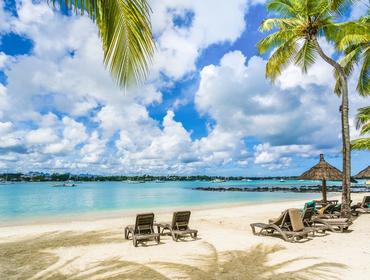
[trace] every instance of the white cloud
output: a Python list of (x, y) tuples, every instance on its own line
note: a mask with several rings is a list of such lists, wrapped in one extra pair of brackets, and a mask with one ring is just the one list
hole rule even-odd
[(10, 14), (6, 11), (5, 12), (4, 6), (5, 8), (5, 3), (6, 2), (2, 1), (0, 3), (0, 34), (9, 29), (10, 25), (10, 18), (11, 18)]
[[(13, 57), (0, 53), (0, 69), (4, 69), (7, 79), (7, 86), (0, 84), (0, 157), (5, 163), (1, 168), (9, 167), (20, 170), (41, 169), (54, 169), (104, 173), (198, 173), (245, 168), (253, 155), (255, 163), (272, 169), (287, 166), (294, 154), (305, 156), (316, 152), (321, 147), (313, 147), (307, 143), (317, 143), (326, 148), (335, 146), (339, 141), (339, 116), (337, 109), (340, 100), (330, 93), (331, 73), (324, 64), (318, 64), (304, 77), (293, 67), (288, 69), (274, 86), (264, 80), (265, 61), (258, 57), (252, 57), (249, 61), (239, 52), (228, 53), (221, 60), (219, 65), (210, 65), (202, 69), (199, 88), (195, 96), (195, 103), (200, 113), (212, 119), (206, 135), (198, 139), (193, 139), (192, 131), (186, 129), (176, 117), (175, 110), (183, 104), (192, 104), (193, 92), (179, 96), (161, 120), (152, 119), (147, 107), (161, 103), (164, 98), (161, 89), (169, 91), (177, 81), (196, 71), (195, 64), (202, 51), (211, 45), (226, 42), (234, 42), (242, 33), (246, 25), (244, 16), (249, 5), (264, 2), (239, 0), (227, 1), (153, 1), (153, 27), (158, 49), (149, 79), (144, 85), (124, 91), (117, 88), (102, 63), (103, 55), (96, 27), (87, 17), (67, 17), (52, 11), (46, 2), (17, 1), (18, 18), (11, 18), (3, 30), (15, 32), (32, 40), (34, 47), (31, 54)], [(256, 145), (254, 150), (248, 153), (244, 141), (246, 136), (255, 136), (265, 144)], [(188, 21), (188, 25), (179, 25), (175, 23), (178, 18)], [(364, 102), (356, 96), (354, 109)], [(3, 19), (0, 11), (0, 24)]]
[[(187, 74), (195, 70), (195, 63), (202, 50), (208, 46), (213, 44), (225, 42), (233, 42), (241, 35), (245, 28), (244, 15), (247, 8), (247, 1), (241, 0), (222, 1), (206, 0), (201, 1), (193, 0), (168, 0), (164, 1), (152, 1), (151, 4), (153, 11), (152, 20), (154, 33), (157, 37), (158, 51), (155, 58), (155, 64), (154, 69), (162, 71), (171, 77), (178, 79)], [(183, 18), (190, 17), (191, 23), (187, 26), (177, 26), (174, 21), (178, 18)], [(212, 12), (209, 11), (212, 6)]]
[(0, 70), (4, 70), (2, 69), (6, 66), (5, 65), (7, 59), (7, 56), (4, 52), (0, 52)]
[(50, 128), (40, 128), (38, 129), (29, 131), (25, 137), (26, 141), (30, 144), (45, 144), (54, 142), (59, 139), (58, 138), (57, 135), (55, 135), (54, 131)]
[(272, 146), (268, 143), (262, 143), (264, 144), (259, 144), (254, 147), (255, 152), (254, 153), (254, 163), (262, 166), (271, 170), (283, 168), (289, 166), (292, 160), (292, 155), (297, 154), (303, 157), (307, 157), (317, 155), (318, 151), (311, 145), (292, 145)]
[[(321, 148), (327, 151), (334, 151), (340, 144), (341, 127), (339, 110), (340, 99), (334, 95), (332, 89), (333, 81), (331, 69), (327, 67), (320, 61), (308, 72), (308, 78), (302, 75), (292, 66), (283, 73), (275, 86), (264, 78), (265, 61), (258, 57), (251, 57), (247, 64), (244, 55), (237, 50), (226, 54), (221, 60), (219, 65), (210, 65), (202, 68), (200, 85), (195, 97), (195, 101), (198, 111), (213, 118), (221, 130), (226, 131), (238, 139), (248, 136), (258, 137), (262, 141), (267, 143), (257, 147), (255, 164), (272, 164), (276, 167), (289, 165), (290, 157), (283, 156), (287, 151), (304, 157), (307, 153), (304, 147), (310, 147), (310, 154), (318, 153)], [(359, 98), (353, 90), (351, 92), (352, 118), (355, 111), (360, 105)], [(277, 162), (278, 159), (284, 162)]]
[(97, 163), (101, 160), (101, 156), (104, 154), (106, 146), (106, 140), (102, 139), (99, 139), (99, 136), (97, 132), (94, 132), (91, 136), (88, 143), (82, 147), (80, 153), (82, 157), (81, 162), (86, 163)]

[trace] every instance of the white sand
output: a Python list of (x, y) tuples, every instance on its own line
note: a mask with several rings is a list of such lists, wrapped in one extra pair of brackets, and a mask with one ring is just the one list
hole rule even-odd
[[(153, 263), (158, 262), (185, 263), (196, 266), (199, 258), (211, 254), (214, 249), (219, 253), (232, 250), (247, 250), (261, 243), (267, 246), (279, 245), (286, 248), (269, 256), (269, 265), (296, 258), (305, 258), (285, 266), (280, 270), (287, 271), (301, 269), (313, 264), (331, 262), (347, 265), (346, 269), (336, 268), (332, 270), (337, 274), (339, 279), (370, 279), (370, 214), (364, 214), (354, 221), (350, 232), (342, 233), (329, 233), (325, 236), (315, 237), (307, 242), (291, 244), (276, 237), (254, 236), (251, 231), (249, 224), (253, 222), (265, 222), (270, 218), (278, 216), (282, 210), (293, 207), (302, 208), (304, 201), (288, 201), (283, 202), (253, 205), (235, 206), (207, 209), (192, 209), (191, 226), (199, 230), (199, 239), (191, 242), (175, 242), (169, 237), (163, 237), (160, 245), (133, 247), (132, 242), (123, 240), (123, 226), (134, 222), (135, 216), (131, 213), (127, 214), (118, 212), (108, 217), (77, 217), (65, 218), (60, 221), (43, 221), (27, 225), (9, 225), (0, 227), (0, 243), (28, 239), (44, 233), (71, 231), (81, 233), (89, 231), (101, 231), (116, 232), (122, 235), (122, 242), (95, 244), (89, 246), (65, 247), (52, 250), (60, 258), (58, 262), (48, 269), (53, 270), (59, 269), (62, 273), (69, 273), (77, 271), (83, 271), (95, 263), (103, 260), (117, 257), (123, 260), (147, 265), (152, 268), (157, 269)], [(172, 213), (164, 211), (156, 214), (156, 221), (169, 221)], [(362, 200), (363, 194), (353, 194), (352, 199), (356, 202)], [(311, 279), (321, 279), (319, 276)], [(172, 278), (177, 278), (175, 273)], [(165, 273), (171, 276), (171, 272)]]

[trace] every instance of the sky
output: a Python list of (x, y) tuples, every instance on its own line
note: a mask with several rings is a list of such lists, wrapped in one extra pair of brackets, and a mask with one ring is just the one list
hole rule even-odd
[[(259, 23), (268, 16), (263, 0), (149, 0), (152, 10), (151, 19), (156, 49), (148, 78), (141, 86), (132, 86), (125, 90), (119, 89), (104, 66), (102, 49), (96, 26), (85, 16), (69, 16), (49, 6), (46, 1), (16, 0), (0, 0), (0, 172), (26, 172), (30, 171), (111, 174), (195, 175), (200, 174), (228, 176), (271, 176), (298, 175), (317, 162), (320, 153), (324, 153), (330, 163), (341, 169), (342, 163), (341, 151), (340, 100), (333, 92), (333, 70), (319, 58), (305, 76), (294, 64), (288, 67), (274, 84), (265, 79), (265, 67), (269, 54), (260, 57), (254, 45), (265, 35), (258, 31)], [(370, 104), (369, 100), (358, 96), (355, 90), (357, 68), (349, 81), (351, 138), (359, 136), (354, 124), (356, 109)], [(354, 151), (352, 155), (352, 173), (355, 174), (370, 164), (370, 153)], [(348, 18), (355, 19), (366, 13), (365, 1), (360, 1), (345, 13)], [(332, 45), (323, 40), (319, 41), (328, 55), (337, 56)]]

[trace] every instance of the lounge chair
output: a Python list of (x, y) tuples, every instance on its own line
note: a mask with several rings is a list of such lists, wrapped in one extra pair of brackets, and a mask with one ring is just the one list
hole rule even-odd
[(138, 243), (140, 242), (144, 242), (149, 240), (153, 240), (157, 242), (158, 245), (160, 242), (160, 234), (154, 232), (154, 214), (152, 213), (146, 213), (144, 214), (139, 214), (136, 216), (136, 220), (135, 225), (130, 225), (125, 227), (125, 239), (130, 239), (130, 236), (132, 236), (134, 246), (137, 247)]
[(348, 218), (335, 218), (327, 216), (320, 216), (313, 218), (313, 220), (316, 223), (324, 223), (331, 226), (332, 228), (337, 229), (336, 231), (344, 232), (344, 231), (348, 230), (349, 226), (352, 225), (352, 220)]
[(327, 223), (323, 220), (315, 220), (314, 217), (314, 208), (312, 207), (308, 207), (304, 209), (302, 213), (302, 221), (304, 225), (304, 226), (308, 227), (313, 228), (315, 232), (319, 232), (324, 233), (328, 230), (330, 231), (334, 231), (334, 228)]
[[(284, 240), (288, 242), (295, 242), (303, 238), (307, 238), (310, 232), (314, 233), (314, 229), (309, 227), (305, 227), (302, 221), (301, 213), (299, 209), (288, 209), (281, 214), (279, 218), (272, 220), (270, 220), (268, 224), (262, 223), (254, 223), (250, 224), (252, 231), (254, 235), (260, 235), (264, 233), (271, 235), (276, 232), (283, 237)], [(260, 228), (259, 232), (256, 232), (256, 228)]]
[(191, 212), (189, 211), (181, 211), (177, 212), (174, 212), (173, 215), (172, 222), (168, 223), (157, 223), (158, 231), (162, 233), (163, 235), (165, 230), (169, 230), (170, 235), (171, 234), (174, 241), (178, 241), (179, 237), (180, 238), (189, 236), (196, 240), (198, 231), (194, 229), (190, 229), (188, 225), (189, 223)]
[(329, 204), (321, 208), (317, 211), (317, 215), (318, 217), (331, 218), (336, 218), (340, 217), (340, 210), (341, 204), (333, 205), (335, 204)]
[(358, 206), (359, 207), (354, 207), (354, 210), (359, 213), (370, 213), (370, 196), (365, 196), (364, 195), (363, 200)]

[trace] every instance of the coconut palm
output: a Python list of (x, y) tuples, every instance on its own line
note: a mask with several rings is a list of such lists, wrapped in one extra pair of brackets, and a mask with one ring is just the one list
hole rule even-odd
[[(370, 134), (370, 106), (366, 106), (368, 107), (360, 108), (357, 115), (357, 129), (360, 129), (360, 135), (363, 135)], [(363, 150), (369, 150), (370, 152), (370, 138), (368, 137), (366, 138), (360, 138), (353, 141), (352, 142), (352, 149)]]
[(102, 41), (102, 46), (104, 53), (104, 62), (110, 71), (112, 76), (119, 86), (125, 87), (131, 82), (138, 82), (143, 81), (147, 74), (154, 48), (150, 20), (150, 8), (146, 0), (86, 0), (82, 1), (74, 0), (48, 0), (48, 2), (54, 4), (59, 3), (60, 7), (83, 15), (85, 13), (95, 22), (99, 30), (99, 34)]
[[(340, 32), (336, 33), (336, 44), (338, 49), (344, 51), (345, 55), (340, 61), (340, 63), (344, 68), (345, 71), (348, 76), (352, 74), (356, 65), (361, 65), (357, 84), (357, 90), (361, 96), (366, 96), (370, 95), (370, 16), (366, 16), (359, 19), (358, 21), (345, 23), (341, 25)], [(360, 134), (363, 135), (370, 133), (370, 107), (366, 107), (359, 109), (357, 116), (357, 129), (360, 129)], [(370, 150), (370, 138), (361, 138), (353, 141), (352, 144), (352, 149), (366, 150)], [(335, 88), (336, 93), (340, 94), (341, 84), (337, 74), (337, 80)]]
[[(334, 41), (338, 49), (344, 52), (345, 56), (340, 60), (340, 64), (343, 66), (345, 71), (348, 76), (352, 74), (355, 65), (361, 65), (357, 84), (357, 90), (361, 96), (365, 96), (370, 95), (370, 16), (364, 16), (357, 21), (341, 24), (338, 32), (334, 34)], [(340, 94), (341, 83), (337, 74), (337, 80), (335, 90), (337, 94)]]
[(350, 199), (350, 141), (348, 115), (349, 106), (348, 101), (348, 94), (347, 75), (343, 66), (326, 54), (317, 40), (321, 37), (332, 39), (338, 29), (337, 25), (334, 21), (334, 16), (345, 3), (347, 1), (311, 0), (269, 0), (267, 3), (267, 10), (271, 12), (276, 16), (263, 21), (260, 27), (261, 31), (274, 31), (259, 42), (257, 46), (260, 53), (264, 53), (273, 48), (273, 52), (266, 65), (266, 77), (274, 81), (289, 64), (293, 63), (299, 66), (305, 74), (311, 65), (315, 62), (318, 55), (336, 71), (340, 80), (341, 86), (341, 96), (342, 100), (340, 109), (341, 113), (343, 150), (342, 215), (347, 217), (350, 213), (350, 209), (349, 205)]

